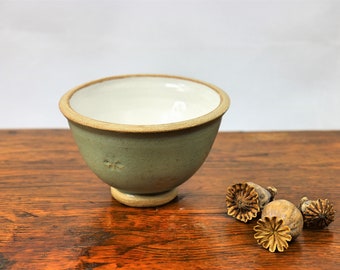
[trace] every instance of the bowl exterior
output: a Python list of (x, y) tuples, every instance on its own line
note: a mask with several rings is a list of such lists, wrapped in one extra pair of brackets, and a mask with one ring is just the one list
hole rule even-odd
[(123, 192), (133, 194), (154, 194), (168, 191), (178, 186), (187, 180), (198, 170), (205, 160), (210, 151), (218, 131), (222, 117), (216, 119), (202, 125), (185, 129), (165, 132), (145, 133), (130, 133), (102, 130), (85, 126), (69, 121), (71, 131), (81, 154), (83, 158), (91, 170), (102, 180), (109, 185)]

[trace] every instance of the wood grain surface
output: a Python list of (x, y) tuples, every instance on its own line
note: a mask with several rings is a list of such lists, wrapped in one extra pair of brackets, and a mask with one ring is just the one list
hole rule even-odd
[[(179, 188), (179, 196), (172, 202), (162, 207), (138, 209), (122, 206), (111, 197), (109, 187), (98, 179), (87, 167), (82, 159), (68, 130), (1, 130), (0, 135), (0, 269), (202, 269), (340, 269), (340, 131), (318, 132), (287, 132), (219, 133), (208, 159), (197, 173)], [(335, 220), (328, 228), (321, 230), (304, 230), (298, 239), (283, 253), (271, 253), (259, 246), (252, 235), (256, 219), (246, 225), (226, 215), (225, 194), (227, 186), (242, 181), (252, 181), (264, 186), (274, 185), (278, 190), (277, 198), (287, 199), (296, 204), (303, 195), (312, 199), (329, 198), (337, 211)]]

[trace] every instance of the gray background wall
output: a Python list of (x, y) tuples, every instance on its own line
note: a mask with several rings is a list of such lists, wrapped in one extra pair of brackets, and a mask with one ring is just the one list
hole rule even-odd
[(175, 0), (153, 1), (139, 0), (86, 1), (68, 0), (0, 0), (0, 128), (67, 128), (67, 122), (60, 113), (57, 106), (60, 96), (75, 85), (105, 76), (131, 73), (165, 73), (192, 77), (210, 82), (224, 89), (231, 96), (232, 106), (224, 118), (221, 130), (287, 130), (340, 129), (340, 1), (322, 0), (230, 0), (226, 1), (210, 0), (205, 1)]

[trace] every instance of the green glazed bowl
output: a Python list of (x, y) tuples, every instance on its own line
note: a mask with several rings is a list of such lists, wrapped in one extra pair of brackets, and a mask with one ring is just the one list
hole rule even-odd
[(136, 207), (149, 207), (158, 206), (169, 202), (177, 196), (177, 187), (190, 178), (202, 165), (210, 151), (218, 131), (222, 117), (229, 107), (229, 98), (227, 94), (217, 87), (208, 83), (188, 78), (176, 76), (149, 74), (128, 75), (109, 77), (89, 82), (69, 90), (61, 99), (59, 105), (61, 111), (67, 119), (76, 143), (82, 156), (91, 170), (103, 181), (111, 186), (111, 194), (119, 202), (126, 205)]

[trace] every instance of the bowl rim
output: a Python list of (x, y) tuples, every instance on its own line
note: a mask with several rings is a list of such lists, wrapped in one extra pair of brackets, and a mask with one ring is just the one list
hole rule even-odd
[[(59, 102), (59, 108), (63, 115), (70, 121), (77, 124), (92, 128), (108, 131), (131, 133), (146, 133), (165, 132), (184, 129), (201, 125), (214, 120), (222, 116), (230, 108), (230, 99), (227, 93), (218, 87), (210, 83), (192, 78), (174, 75), (156, 74), (127, 74), (125, 75), (118, 75), (105, 77), (87, 82), (79, 85), (66, 92), (61, 98)], [(146, 77), (169, 78), (193, 82), (204, 85), (217, 93), (220, 98), (220, 102), (218, 106), (208, 113), (197, 117), (182, 121), (160, 124), (141, 125), (135, 124), (129, 124), (115, 123), (98, 120), (85, 116), (72, 109), (69, 101), (76, 92), (86, 87), (106, 81), (119, 79), (132, 78), (134, 77)]]

